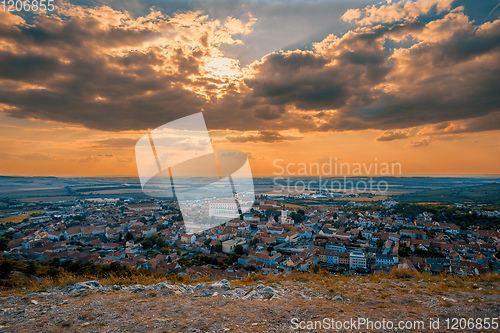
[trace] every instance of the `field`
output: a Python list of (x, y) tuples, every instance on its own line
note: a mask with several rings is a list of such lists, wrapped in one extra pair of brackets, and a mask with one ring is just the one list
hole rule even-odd
[(10, 222), (13, 223), (21, 223), (24, 219), (30, 217), (27, 215), (17, 215), (19, 216), (15, 216), (0, 218), (0, 224), (5, 224)]
[(397, 196), (395, 199), (402, 202), (414, 202), (422, 203), (437, 202), (445, 204), (462, 203), (489, 204), (500, 204), (500, 184), (494, 183), (476, 186), (468, 186), (456, 187), (448, 189), (426, 190), (419, 192)]

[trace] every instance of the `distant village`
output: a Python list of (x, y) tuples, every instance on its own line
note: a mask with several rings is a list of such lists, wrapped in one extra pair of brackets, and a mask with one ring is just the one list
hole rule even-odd
[[(8, 243), (2, 255), (24, 260), (89, 262), (97, 264), (117, 264), (150, 272), (168, 274), (174, 273), (197, 277), (205, 276), (232, 279), (245, 277), (254, 272), (269, 274), (327, 270), (333, 273), (362, 275), (391, 270), (398, 266), (414, 271), (460, 275), (477, 275), (499, 270), (500, 262), (495, 255), (500, 249), (500, 230), (484, 230), (474, 224), (463, 230), (456, 224), (436, 221), (432, 213), (423, 212), (411, 219), (390, 209), (399, 203), (392, 201), (373, 203), (349, 202), (345, 204), (301, 205), (287, 204), (285, 200), (273, 200), (263, 195), (256, 199), (250, 211), (233, 220), (198, 233), (188, 233), (176, 202), (159, 200), (136, 201), (130, 198), (108, 199), (101, 198), (43, 203), (20, 203), (0, 206), (0, 217), (25, 214), (29, 216), (19, 223), (3, 225), (0, 234)], [(480, 214), (498, 218), (498, 211), (482, 211), (478, 208), (470, 208)], [(209, 202), (211, 212), (221, 212), (222, 202)], [(375, 205), (384, 210), (373, 209)]]

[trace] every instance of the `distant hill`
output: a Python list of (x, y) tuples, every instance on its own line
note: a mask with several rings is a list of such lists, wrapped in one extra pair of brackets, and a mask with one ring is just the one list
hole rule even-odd
[(459, 186), (447, 189), (426, 190), (417, 192), (400, 195), (394, 198), (401, 202), (427, 202), (448, 204), (457, 203), (470, 203), (494, 205), (500, 204), (500, 183), (489, 183), (491, 184), (486, 184), (474, 186)]

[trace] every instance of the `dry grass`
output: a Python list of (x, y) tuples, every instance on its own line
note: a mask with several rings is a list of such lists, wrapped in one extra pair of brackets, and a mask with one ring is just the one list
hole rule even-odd
[[(477, 288), (476, 284), (481, 284), (483, 293), (500, 293), (499, 288), (493, 288), (495, 284), (500, 283), (500, 274), (494, 273), (471, 277), (462, 277), (446, 275), (432, 275), (416, 272), (403, 268), (395, 268), (389, 273), (379, 273), (363, 277), (344, 275), (331, 275), (322, 271), (317, 274), (307, 273), (282, 274), (272, 275), (253, 274), (243, 279), (230, 281), (232, 285), (237, 287), (253, 285), (260, 283), (271, 285), (275, 283), (283, 285), (290, 283), (298, 283), (313, 289), (325, 289), (331, 292), (348, 292), (352, 294), (360, 288), (366, 291), (367, 286), (376, 288), (372, 292), (381, 292), (380, 297), (384, 298), (383, 284), (393, 282), (404, 282), (407, 286), (403, 287), (393, 286), (393, 288), (406, 288), (411, 286), (413, 290), (423, 293), (443, 294), (450, 291)], [(48, 277), (37, 279), (20, 276), (15, 278), (19, 283), (15, 288), (3, 289), (2, 292), (20, 295), (36, 292), (46, 291), (50, 288), (58, 287), (62, 288), (82, 281), (97, 280), (103, 285), (126, 285), (137, 284), (150, 285), (165, 281), (176, 284), (188, 284), (205, 283), (215, 280), (221, 280), (206, 277), (194, 279), (183, 275), (171, 274), (167, 276), (161, 274), (151, 275), (139, 275), (128, 278), (112, 275), (105, 278), (100, 278), (93, 276), (78, 276), (67, 274), (56, 278)], [(352, 289), (352, 283), (356, 284), (358, 288)]]

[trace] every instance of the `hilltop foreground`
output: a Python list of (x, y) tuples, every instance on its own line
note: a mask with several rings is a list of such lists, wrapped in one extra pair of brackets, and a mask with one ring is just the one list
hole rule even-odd
[[(25, 294), (17, 292), (4, 293), (0, 298), (1, 309), (0, 316), (0, 331), (17, 332), (80, 331), (91, 332), (290, 332), (303, 321), (302, 327), (315, 324), (309, 321), (317, 321), (311, 331), (321, 331), (329, 328), (318, 324), (325, 317), (329, 321), (357, 321), (361, 318), (377, 321), (391, 321), (396, 325), (401, 321), (411, 321), (405, 325), (416, 325), (422, 320), (424, 326), (412, 331), (448, 331), (445, 319), (454, 318), (496, 318), (500, 315), (500, 279), (498, 275), (463, 279), (454, 277), (389, 275), (362, 277), (331, 276), (318, 274), (281, 277), (262, 277), (230, 282), (226, 280), (185, 284), (177, 284), (166, 281), (149, 285), (102, 285), (97, 281), (81, 282), (63, 287), (49, 288), (45, 291)], [(440, 318), (440, 329), (430, 329), (428, 321), (432, 319)], [(371, 331), (366, 327), (355, 327), (341, 331)], [(373, 331), (391, 331), (386, 328)], [(476, 331), (488, 331), (483, 328)]]

